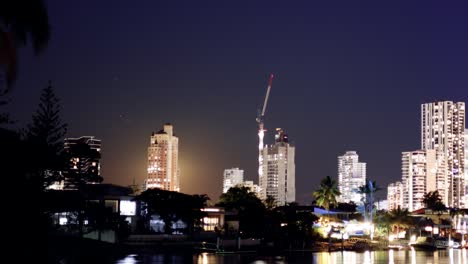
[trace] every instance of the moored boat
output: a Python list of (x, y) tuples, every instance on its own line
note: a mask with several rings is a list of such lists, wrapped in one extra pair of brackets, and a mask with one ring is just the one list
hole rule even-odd
[(409, 243), (410, 246), (417, 250), (436, 250), (437, 248), (435, 239), (431, 237), (418, 237), (415, 242), (413, 242)]

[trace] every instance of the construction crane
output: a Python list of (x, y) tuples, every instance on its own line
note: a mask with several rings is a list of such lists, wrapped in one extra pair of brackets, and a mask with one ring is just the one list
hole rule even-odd
[(267, 91), (264, 102), (263, 107), (261, 112), (259, 112), (256, 119), (257, 123), (263, 123), (263, 120), (265, 113), (268, 101), (274, 75), (272, 74), (270, 74), (269, 85), (268, 83)]
[(264, 128), (264, 118), (268, 101), (274, 75), (270, 73), (269, 83), (267, 89), (266, 95), (264, 101), (263, 108), (262, 106), (262, 111), (258, 113), (256, 120), (259, 126), (258, 134), (259, 140), (259, 167), (258, 172), (259, 176), (259, 180), (262, 178), (263, 174), (262, 165), (263, 167), (262, 152), (262, 151), (264, 147), (263, 138), (264, 140), (264, 132), (266, 131)]

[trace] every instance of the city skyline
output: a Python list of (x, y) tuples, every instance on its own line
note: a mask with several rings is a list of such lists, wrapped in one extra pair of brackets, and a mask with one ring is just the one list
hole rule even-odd
[[(238, 163), (245, 171), (245, 179), (257, 181), (258, 164), (256, 111), (261, 106), (270, 73), (276, 74), (264, 127), (268, 130), (265, 139), (271, 138), (277, 126), (285, 127), (296, 142), (296, 182), (298, 203), (311, 203), (311, 193), (323, 177), (336, 175), (336, 155), (346, 149), (356, 149), (368, 164), (368, 177), (383, 186), (401, 179), (401, 151), (419, 149), (420, 132), (417, 128), (420, 104), (438, 100), (467, 101), (468, 42), (464, 3), (440, 6), (434, 3), (393, 3), (390, 9), (384, 2), (360, 7), (344, 1), (342, 5), (327, 3), (299, 3), (295, 6), (284, 3), (258, 2), (247, 5), (240, 3), (199, 5), (194, 3), (141, 3), (128, 8), (128, 2), (114, 0), (111, 4), (92, 1), (72, 3), (50, 0), (48, 6), (53, 32), (49, 47), (41, 57), (34, 57), (29, 49), (20, 49), (19, 78), (12, 92), (8, 107), (19, 128), (30, 120), (30, 116), (36, 107), (40, 91), (50, 78), (63, 105), (63, 117), (70, 125), (68, 135), (94, 135), (103, 141), (102, 174), (105, 182), (128, 185), (135, 179), (141, 183), (146, 177), (146, 155), (148, 134), (168, 120), (175, 125), (181, 139), (181, 191), (191, 193), (207, 193), (214, 201), (222, 192), (222, 170)], [(85, 26), (80, 22), (87, 17)], [(107, 10), (104, 20), (102, 10)]]

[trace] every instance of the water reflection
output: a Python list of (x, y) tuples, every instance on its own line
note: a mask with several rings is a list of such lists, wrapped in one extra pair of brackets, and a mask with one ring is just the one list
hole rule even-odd
[(219, 255), (211, 253), (189, 254), (191, 253), (183, 254), (135, 254), (129, 255), (113, 263), (122, 264), (147, 263), (175, 263), (224, 264), (245, 263), (264, 264), (273, 263), (277, 264), (286, 263), (308, 263), (317, 264), (321, 263), (340, 264), (362, 264), (360, 263), (375, 264), (416, 263), (433, 264), (440, 263), (467, 264), (467, 249), (451, 249), (449, 250), (441, 250), (428, 252), (411, 250), (368, 251), (360, 253), (348, 251), (338, 252), (326, 252), (316, 253), (304, 252), (289, 254), (282, 256), (269, 256), (247, 255), (229, 254), (231, 255)]
[(138, 255), (132, 254), (127, 256), (124, 258), (125, 259), (119, 260), (115, 263), (120, 264), (132, 264), (137, 263), (137, 260), (134, 258)]

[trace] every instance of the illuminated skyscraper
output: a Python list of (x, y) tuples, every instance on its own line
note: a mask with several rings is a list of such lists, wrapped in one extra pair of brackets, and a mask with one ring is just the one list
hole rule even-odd
[(153, 133), (150, 139), (150, 145), (148, 148), (148, 170), (147, 168), (148, 176), (146, 182), (146, 189), (154, 188), (158, 188), (171, 191), (180, 191), (179, 182), (180, 173), (178, 159), (178, 147), (179, 139), (173, 134), (173, 126), (168, 123), (164, 125), (163, 129), (155, 133)]
[(244, 179), (244, 170), (242, 170), (238, 168), (233, 168), (231, 169), (226, 169), (224, 170), (223, 179), (223, 193), (226, 193), (231, 187), (235, 187), (236, 185), (240, 185), (243, 183)]
[(403, 193), (404, 191), (402, 182), (398, 181), (397, 182), (389, 184), (387, 190), (387, 194), (388, 210), (394, 210), (398, 208), (403, 208)]
[[(81, 170), (81, 171), (86, 173), (90, 172), (97, 175), (100, 175), (100, 154), (98, 155), (101, 151), (101, 140), (97, 139), (92, 136), (84, 136), (77, 138), (66, 138), (64, 141), (64, 150), (72, 156), (84, 156), (80, 159), (75, 157), (72, 162), (71, 169)], [(87, 146), (87, 150), (88, 149), (97, 154), (95, 155), (82, 155), (78, 152), (83, 149), (79, 145)]]
[(64, 143), (64, 153), (68, 160), (67, 168), (60, 172), (62, 179), (53, 183), (52, 185), (48, 186), (48, 189), (77, 189), (82, 184), (94, 184), (102, 182), (102, 178), (100, 174), (101, 145), (101, 141), (92, 136), (83, 136), (78, 138), (65, 138)]
[(287, 133), (286, 135), (282, 129), (277, 128), (277, 133), (275, 136), (275, 144), (269, 146), (265, 145), (261, 150), (262, 164), (262, 170), (264, 173), (259, 175), (260, 197), (262, 199), (266, 199), (268, 195), (274, 198), (278, 205), (284, 205), (295, 201), (295, 147), (289, 143)]
[(426, 193), (436, 190), (436, 154), (435, 150), (416, 150), (418, 151), (402, 152), (402, 174), (403, 196), (403, 203), (402, 208), (407, 208), (410, 212), (424, 207), (423, 198)]
[(342, 202), (347, 203), (352, 201), (356, 204), (362, 203), (363, 196), (357, 192), (359, 187), (365, 185), (366, 181), (366, 163), (359, 162), (359, 157), (355, 151), (347, 151), (344, 155), (338, 157), (338, 187), (341, 194), (339, 200)]
[(464, 169), (465, 179), (464, 177), (465, 183), (465, 199), (464, 204), (465, 208), (468, 207), (468, 129), (466, 128), (465, 127), (464, 144)]
[(442, 196), (443, 203), (451, 207), (463, 207), (463, 199), (465, 192), (464, 162), (465, 164), (464, 152), (465, 146), (464, 141), (465, 119), (465, 102), (440, 101), (431, 103), (422, 104), (421, 109), (421, 145), (423, 150), (436, 150), (437, 165), (436, 188)]

